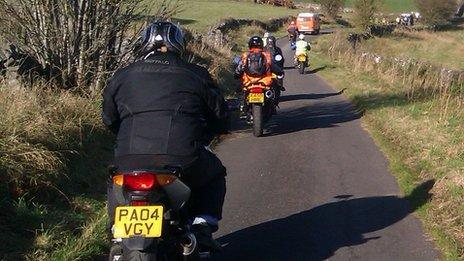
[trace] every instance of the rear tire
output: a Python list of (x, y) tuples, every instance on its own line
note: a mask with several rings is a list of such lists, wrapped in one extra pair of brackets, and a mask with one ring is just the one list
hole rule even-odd
[(304, 62), (299, 62), (298, 68), (299, 66), (299, 72), (300, 74), (304, 74), (305, 72), (305, 66)]
[(255, 137), (259, 137), (262, 136), (263, 132), (263, 114), (262, 116), (263, 110), (263, 106), (261, 105), (254, 104), (252, 105), (253, 123), (253, 133)]
[(157, 255), (156, 253), (141, 252), (141, 251), (128, 250), (126, 249), (123, 253), (123, 259), (121, 260), (128, 261), (156, 261), (158, 260)]
[(117, 260), (119, 259), (114, 257), (121, 257), (123, 252), (122, 247), (118, 244), (116, 244), (112, 246), (110, 250), (109, 259), (107, 260), (112, 261)]

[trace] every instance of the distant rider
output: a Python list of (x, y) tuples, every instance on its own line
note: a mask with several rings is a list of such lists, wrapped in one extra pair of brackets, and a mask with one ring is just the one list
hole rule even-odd
[[(268, 39), (268, 43), (265, 47), (265, 50), (269, 52), (274, 59), (275, 62), (279, 67), (284, 68), (284, 60), (283, 53), (280, 47), (277, 46), (277, 40), (274, 36), (270, 36)], [(283, 58), (279, 61), (275, 61), (275, 57), (278, 55), (279, 55)]]
[(304, 33), (299, 35), (299, 39), (296, 43), (295, 59), (295, 63), (297, 60), (296, 60), (298, 56), (303, 54), (306, 55), (307, 59), (308, 62), (309, 60), (309, 51), (311, 50), (311, 46), (309, 42), (305, 41), (305, 37)]
[[(270, 36), (268, 40), (268, 44), (265, 48), (265, 50), (269, 52), (271, 55), (275, 64), (279, 66), (283, 71), (284, 67), (285, 61), (281, 48), (277, 46), (277, 40), (274, 36)], [(277, 97), (280, 97), (280, 91), (285, 91), (285, 87), (283, 85), (283, 79), (277, 79), (278, 83), (281, 88), (277, 90)], [(276, 58), (279, 54), (281, 59), (282, 60), (278, 61), (277, 62)], [(275, 105), (278, 105), (278, 101), (277, 104)]]
[[(250, 50), (242, 54), (242, 57), (235, 71), (235, 77), (240, 78), (242, 82), (242, 86), (249, 86), (255, 83), (261, 83), (266, 86), (273, 86), (274, 82), (272, 75), (275, 74), (278, 76), (283, 77), (284, 73), (283, 68), (277, 65), (274, 61), (270, 53), (263, 48), (263, 40), (258, 36), (253, 36), (249, 41), (248, 46)], [(245, 97), (243, 97), (241, 109), (242, 117), (246, 115), (249, 109), (245, 101)]]
[(296, 21), (292, 21), (288, 27), (287, 30), (289, 38), (289, 41), (294, 42), (295, 42), (299, 33), (298, 28), (295, 22)]
[(266, 47), (267, 46), (269, 37), (271, 37), (271, 34), (269, 32), (265, 32), (263, 38), (263, 47)]

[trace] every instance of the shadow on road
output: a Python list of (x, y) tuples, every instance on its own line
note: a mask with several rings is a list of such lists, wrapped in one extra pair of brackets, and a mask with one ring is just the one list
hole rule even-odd
[(320, 99), (329, 97), (333, 96), (337, 96), (343, 94), (345, 90), (346, 89), (341, 90), (341, 91), (333, 93), (311, 94), (302, 94), (290, 95), (282, 96), (280, 99), (280, 103), (285, 102), (299, 100), (305, 100)]
[[(278, 115), (272, 118), (270, 123), (265, 127), (268, 131), (266, 135), (271, 136), (279, 135), (297, 132), (305, 130), (336, 127), (338, 123), (348, 122), (358, 119), (362, 116), (362, 112), (356, 110), (350, 102), (346, 101), (334, 102), (318, 103), (311, 105), (294, 109), (279, 111)], [(301, 99), (317, 99), (339, 94), (307, 94), (309, 95), (295, 96), (290, 96), (286, 101)]]
[(435, 180), (429, 180), (416, 187), (409, 196), (402, 198), (394, 196), (385, 196), (349, 199), (352, 195), (343, 195), (335, 197), (338, 201), (322, 205), (307, 211), (303, 212), (281, 219), (271, 221), (243, 229), (224, 236), (218, 240), (225, 246), (223, 251), (215, 256), (214, 260), (324, 260), (331, 257), (340, 248), (364, 244), (369, 241), (378, 239), (381, 237), (365, 237), (364, 234), (380, 230), (399, 222), (428, 201), (431, 196), (429, 192), (434, 184)]

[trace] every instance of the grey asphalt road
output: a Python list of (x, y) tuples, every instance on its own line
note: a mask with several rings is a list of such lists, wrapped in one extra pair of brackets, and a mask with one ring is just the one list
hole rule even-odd
[[(313, 72), (302, 75), (290, 68), (286, 70), (285, 88), (278, 114), (269, 122), (265, 137), (255, 138), (248, 126), (239, 125), (232, 135), (217, 147), (217, 153), (228, 170), (228, 191), (224, 208), (224, 216), (219, 232), (215, 235), (224, 246), (224, 251), (214, 256), (213, 260), (408, 260), (437, 260), (438, 254), (424, 234), (421, 223), (411, 212), (427, 200), (433, 181), (419, 184), (412, 194), (405, 197), (401, 196), (396, 180), (389, 171), (387, 161), (367, 132), (361, 127), (360, 113), (356, 111), (343, 95), (335, 90), (314, 72), (327, 68), (312, 68)], [(289, 67), (292, 55), (286, 42), (281, 40)], [(414, 206), (408, 203), (407, 197), (414, 197), (418, 203)]]

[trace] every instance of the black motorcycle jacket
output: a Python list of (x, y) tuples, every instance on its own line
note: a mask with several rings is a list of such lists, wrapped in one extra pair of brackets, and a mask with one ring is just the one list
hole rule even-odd
[[(279, 67), (284, 68), (285, 60), (283, 54), (283, 53), (280, 47), (276, 46), (272, 47), (267, 47), (266, 50), (269, 51), (273, 59), (273, 63), (274, 63), (279, 66)], [(276, 55), (281, 55), (282, 59), (281, 61), (275, 61), (275, 56), (278, 56)]]
[(223, 97), (205, 68), (185, 62), (174, 54), (165, 53), (152, 55), (148, 58), (134, 63), (116, 72), (109, 82), (103, 94), (103, 121), (117, 136), (117, 142), (115, 150), (115, 158), (130, 155), (164, 155), (186, 157), (196, 156), (213, 135), (227, 132), (227, 120), (228, 116), (227, 107)]

